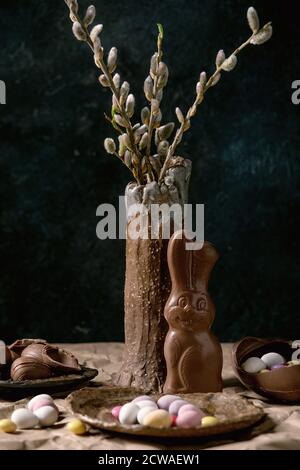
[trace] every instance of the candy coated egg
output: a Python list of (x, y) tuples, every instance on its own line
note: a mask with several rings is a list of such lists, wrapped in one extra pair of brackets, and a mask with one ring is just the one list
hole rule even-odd
[(69, 431), (76, 435), (82, 435), (86, 433), (86, 425), (81, 420), (77, 419), (74, 419), (68, 423), (67, 426), (68, 431)]
[(140, 401), (143, 401), (148, 400), (152, 402), (154, 402), (153, 398), (150, 398), (152, 397), (145, 395), (141, 395), (143, 396), (139, 396), (132, 400), (132, 403), (136, 403)]
[(148, 414), (144, 417), (143, 424), (150, 427), (157, 428), (167, 428), (171, 427), (172, 423), (172, 419), (170, 414), (165, 410), (161, 409), (157, 409)]
[(260, 371), (260, 374), (264, 373), (268, 373), (270, 371), (268, 369), (264, 369)]
[(219, 423), (219, 421), (216, 417), (212, 416), (204, 416), (201, 421), (201, 425), (204, 426), (211, 426), (215, 425)]
[(123, 406), (117, 405), (119, 406), (115, 406), (112, 410), (111, 412), (113, 417), (117, 418), (118, 420), (120, 412), (120, 411), (122, 407)]
[(57, 408), (53, 400), (45, 399), (38, 399), (40, 400), (36, 400), (31, 406), (31, 411), (34, 412), (38, 409), (44, 406), (51, 406), (57, 409)]
[(148, 400), (142, 400), (140, 401), (139, 401), (135, 403), (139, 408), (148, 407), (150, 406), (151, 407), (155, 409), (159, 408), (158, 407), (156, 403), (152, 401)]
[(178, 412), (178, 416), (179, 416), (183, 413), (187, 412), (188, 411), (196, 411), (201, 414), (201, 417), (205, 416), (205, 413), (197, 407), (196, 406), (189, 403), (180, 407), (180, 408)]
[(0, 420), (0, 431), (7, 433), (12, 433), (16, 432), (17, 426), (16, 428), (16, 424), (9, 419), (4, 419)]
[(57, 409), (52, 406), (43, 406), (35, 411), (34, 414), (38, 419), (40, 426), (45, 427), (53, 425), (57, 420), (58, 418), (59, 413), (58, 413)]
[(163, 395), (165, 396), (160, 397), (157, 403), (158, 408), (166, 410), (168, 410), (171, 403), (177, 400), (182, 399), (178, 396), (174, 395)]
[(187, 428), (191, 427), (195, 427), (201, 424), (201, 420), (203, 416), (200, 410), (195, 409), (191, 411), (191, 409), (184, 412), (177, 416), (176, 423), (177, 427)]
[(19, 429), (28, 429), (33, 428), (38, 425), (38, 419), (29, 409), (23, 408), (19, 408), (14, 411), (11, 416), (11, 422), (12, 420)]
[(171, 421), (172, 419), (171, 426), (173, 427), (177, 426), (176, 425), (177, 416), (173, 415), (171, 415)]
[(180, 399), (172, 402), (169, 407), (169, 410), (168, 410), (171, 415), (177, 415), (180, 408), (183, 406), (189, 404), (184, 400)]
[(262, 356), (261, 359), (266, 365), (269, 369), (270, 368), (275, 365), (279, 364), (283, 364), (286, 362), (284, 357), (281, 355), (275, 352), (271, 352)]
[(137, 416), (138, 412), (140, 409), (137, 405), (136, 403), (125, 403), (127, 404), (123, 405), (120, 411), (119, 416), (119, 420), (121, 424), (135, 424), (137, 421)]
[(28, 409), (32, 411), (32, 407), (36, 401), (40, 400), (40, 399), (52, 401), (53, 403), (53, 400), (51, 396), (47, 394), (40, 394), (34, 397), (28, 402), (27, 407)]
[(137, 420), (139, 424), (144, 424), (144, 418), (150, 413), (154, 411), (154, 408), (150, 406), (148, 407), (144, 406), (146, 407), (141, 408), (138, 412), (137, 416)]
[(278, 369), (283, 368), (286, 366), (283, 364), (276, 364), (272, 366), (271, 365), (271, 370), (275, 370)]
[(242, 365), (243, 370), (249, 373), (257, 373), (266, 368), (267, 367), (265, 362), (261, 359), (257, 357), (251, 357), (247, 359)]

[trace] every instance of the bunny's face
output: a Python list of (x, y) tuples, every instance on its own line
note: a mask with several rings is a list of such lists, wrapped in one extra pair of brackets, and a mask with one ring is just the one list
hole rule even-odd
[(187, 291), (185, 292), (181, 292), (179, 296), (176, 291), (172, 293), (165, 307), (165, 316), (171, 328), (178, 330), (191, 331), (199, 331), (208, 329), (212, 324), (214, 317), (214, 306), (207, 293), (195, 291)]

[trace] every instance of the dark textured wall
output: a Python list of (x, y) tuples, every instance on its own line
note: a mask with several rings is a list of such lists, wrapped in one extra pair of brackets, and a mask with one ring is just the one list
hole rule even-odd
[[(110, 107), (110, 95), (97, 85), (97, 73), (89, 50), (73, 38), (64, 0), (0, 0), (0, 79), (7, 83), (7, 104), (0, 106), (0, 267), (0, 337), (7, 341), (20, 336), (39, 336), (58, 341), (122, 340), (123, 331), (124, 241), (99, 241), (95, 234), (97, 206), (103, 202), (116, 203), (129, 178), (127, 170), (114, 158), (107, 157), (101, 145), (105, 136), (113, 134), (102, 113)], [(263, 21), (273, 20), (275, 33), (273, 39), (263, 46), (250, 48), (241, 55), (237, 69), (223, 76), (222, 82), (210, 91), (180, 149), (181, 154), (193, 158), (193, 172), (190, 189), (190, 202), (205, 202), (206, 238), (215, 243), (222, 257), (215, 271), (211, 288), (217, 307), (215, 330), (222, 340), (231, 340), (247, 335), (285, 335), (293, 338), (300, 334), (299, 296), (299, 143), (299, 125), (300, 107), (291, 104), (291, 82), (300, 78), (299, 43), (299, 1), (252, 1)], [(165, 29), (165, 58), (172, 72), (164, 107), (166, 120), (172, 118), (175, 105), (185, 108), (190, 104), (199, 70), (213, 71), (215, 53), (221, 47), (228, 53), (249, 34), (244, 14), (251, 0), (181, 0), (123, 1), (95, 0), (99, 21), (105, 24), (103, 37), (106, 48), (116, 45), (120, 52), (120, 72), (130, 83), (137, 96), (138, 106), (143, 106), (142, 84), (148, 69), (148, 59), (155, 48), (156, 22), (161, 22)]]

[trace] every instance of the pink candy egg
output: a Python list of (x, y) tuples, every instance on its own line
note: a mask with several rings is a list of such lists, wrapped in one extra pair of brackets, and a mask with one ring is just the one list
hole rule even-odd
[(115, 406), (112, 410), (111, 412), (112, 416), (116, 418), (117, 420), (119, 417), (120, 411), (122, 407), (121, 405), (117, 405), (119, 406)]
[(54, 402), (53, 401), (41, 398), (41, 399), (36, 400), (32, 405), (31, 407), (31, 411), (33, 412), (44, 406), (50, 406), (56, 409), (57, 411), (57, 408)]
[(189, 410), (177, 416), (176, 423), (177, 427), (178, 427), (186, 428), (195, 427), (201, 424), (202, 415), (200, 411), (196, 410)]
[(179, 416), (188, 411), (195, 411), (201, 414), (201, 419), (204, 415), (205, 417), (205, 413), (194, 405), (190, 404), (186, 404), (186, 405), (181, 406), (178, 412), (178, 416)]
[(171, 415), (177, 415), (179, 410), (183, 405), (187, 405), (187, 402), (185, 400), (179, 399), (180, 400), (176, 400), (171, 403), (168, 410)]

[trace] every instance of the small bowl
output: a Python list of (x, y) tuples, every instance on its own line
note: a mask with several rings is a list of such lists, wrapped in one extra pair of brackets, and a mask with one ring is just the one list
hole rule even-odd
[(265, 373), (248, 373), (242, 369), (241, 365), (251, 356), (261, 357), (268, 352), (276, 352), (284, 356), (288, 362), (295, 351), (292, 347), (292, 341), (277, 338), (273, 339), (264, 339), (253, 337), (247, 337), (234, 344), (232, 352), (232, 360), (234, 372), (243, 384), (248, 388), (263, 396), (280, 401), (291, 402), (296, 402), (300, 401), (300, 365), (293, 365), (271, 370)]

